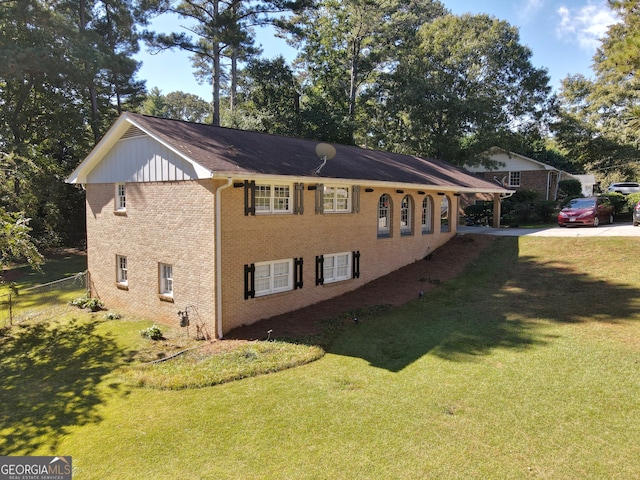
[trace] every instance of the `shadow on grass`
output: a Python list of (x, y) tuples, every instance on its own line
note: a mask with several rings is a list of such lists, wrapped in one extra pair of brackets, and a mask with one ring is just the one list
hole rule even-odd
[(573, 323), (587, 321), (618, 322), (638, 315), (637, 299), (640, 295), (640, 289), (632, 285), (613, 284), (598, 280), (575, 269), (568, 263), (540, 263), (531, 258), (519, 256), (518, 238), (511, 237), (499, 239), (457, 278), (426, 294), (424, 298), (347, 328), (330, 349), (330, 353), (362, 358), (374, 366), (396, 372), (401, 370), (426, 354), (431, 354), (454, 361), (472, 361), (499, 348), (526, 349), (534, 345), (543, 345), (551, 340), (542, 326), (543, 322)]
[(97, 322), (86, 323), (73, 320), (66, 324), (53, 324), (43, 323), (4, 330), (0, 335), (0, 348), (2, 355), (0, 362), (0, 430), (2, 434), (0, 441), (0, 450), (3, 455), (28, 454), (46, 444), (54, 454), (60, 437), (68, 427), (91, 423), (101, 420), (95, 408), (104, 400), (99, 385), (114, 368), (121, 357), (121, 352), (114, 341), (95, 333)]

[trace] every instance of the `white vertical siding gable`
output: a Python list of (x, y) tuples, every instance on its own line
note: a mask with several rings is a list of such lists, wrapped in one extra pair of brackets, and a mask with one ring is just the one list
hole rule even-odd
[(147, 135), (139, 135), (131, 129), (104, 155), (104, 157), (87, 176), (87, 183), (143, 182), (180, 181), (209, 177), (211, 173), (198, 165), (182, 157), (155, 139)]

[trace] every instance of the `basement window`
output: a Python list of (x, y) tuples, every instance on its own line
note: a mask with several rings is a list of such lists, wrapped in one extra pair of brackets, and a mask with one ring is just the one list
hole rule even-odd
[(127, 258), (126, 256), (116, 255), (116, 282), (119, 287), (126, 287), (128, 284), (128, 277)]
[(254, 280), (255, 296), (262, 296), (287, 291), (293, 289), (293, 259), (259, 263), (255, 263), (255, 275)]
[(173, 270), (172, 265), (169, 264), (159, 263), (159, 295), (163, 298), (172, 298), (174, 289), (173, 281)]

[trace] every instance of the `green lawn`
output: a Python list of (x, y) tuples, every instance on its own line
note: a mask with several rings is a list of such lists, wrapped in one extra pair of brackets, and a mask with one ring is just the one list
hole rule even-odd
[(638, 281), (640, 238), (519, 238), (497, 238), (491, 248), (462, 275), (404, 307), (364, 317), (359, 325), (349, 325), (321, 360), (276, 373), (199, 389), (165, 390), (135, 387), (121, 381), (122, 368), (140, 350), (139, 321), (89, 322), (79, 314), (77, 321), (32, 328), (0, 341), (0, 455), (73, 455), (74, 479), (412, 479), (423, 478), (462, 479), (585, 479), (640, 478), (640, 286)]
[(57, 315), (61, 312), (59, 306), (64, 304), (73, 299), (86, 293), (85, 277), (80, 277), (62, 282), (56, 282), (73, 276), (88, 269), (86, 255), (78, 252), (63, 252), (58, 254), (47, 257), (40, 271), (34, 270), (29, 265), (18, 265), (5, 274), (4, 282), (0, 284), (0, 328), (13, 323), (17, 323), (26, 319), (40, 318), (46, 315)]

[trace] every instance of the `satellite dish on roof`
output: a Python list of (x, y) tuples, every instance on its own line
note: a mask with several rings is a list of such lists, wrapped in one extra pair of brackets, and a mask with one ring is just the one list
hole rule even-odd
[(323, 160), (331, 160), (336, 154), (336, 150), (334, 146), (330, 144), (324, 143), (319, 143), (316, 147), (315, 151), (318, 157)]
[(316, 147), (315, 151), (317, 156), (322, 160), (322, 164), (316, 168), (315, 173), (317, 175), (319, 175), (321, 170), (324, 166), (328, 160), (332, 159), (336, 154), (336, 150), (334, 146), (330, 144), (324, 143), (319, 143)]

